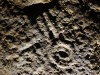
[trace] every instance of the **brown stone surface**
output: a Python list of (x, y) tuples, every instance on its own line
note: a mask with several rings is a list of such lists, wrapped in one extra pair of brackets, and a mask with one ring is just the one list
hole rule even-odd
[[(18, 2), (18, 4), (15, 2), (19, 0), (14, 1), (8, 0), (0, 0), (0, 75), (100, 75), (100, 9), (100, 1), (98, 0), (52, 0), (49, 2), (45, 0), (47, 2), (36, 0), (28, 0), (29, 2), (22, 3)], [(35, 3), (33, 3), (30, 1), (35, 1)]]

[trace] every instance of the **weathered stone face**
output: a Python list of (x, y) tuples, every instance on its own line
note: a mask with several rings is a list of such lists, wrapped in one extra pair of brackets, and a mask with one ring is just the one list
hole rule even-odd
[(8, 0), (9, 2), (10, 3), (14, 5), (16, 5), (20, 7), (21, 8), (25, 8), (23, 7), (29, 6), (33, 4), (44, 3), (42, 4), (48, 3), (52, 0)]

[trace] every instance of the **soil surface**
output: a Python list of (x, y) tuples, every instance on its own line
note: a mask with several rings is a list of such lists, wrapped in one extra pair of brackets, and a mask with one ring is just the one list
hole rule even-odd
[[(38, 0), (41, 2), (34, 3), (34, 2), (30, 5), (23, 0), (22, 3), (16, 4), (10, 1), (18, 1), (16, 0), (0, 0), (0, 75), (100, 75), (100, 1), (98, 0), (47, 0), (49, 1), (43, 0)], [(33, 1), (31, 0), (26, 0), (29, 1)], [(23, 8), (23, 4), (25, 4), (24, 6)]]

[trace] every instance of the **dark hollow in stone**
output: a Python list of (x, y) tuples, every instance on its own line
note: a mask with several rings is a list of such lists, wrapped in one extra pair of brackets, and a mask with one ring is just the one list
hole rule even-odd
[(27, 58), (26, 61), (31, 62), (33, 61), (29, 58)]
[(37, 49), (40, 48), (41, 48), (41, 47), (40, 43), (35, 43), (34, 45)]
[(58, 38), (54, 38), (52, 41), (52, 46), (57, 44), (57, 42), (59, 39)]
[(65, 58), (69, 56), (67, 52), (61, 51), (58, 52), (59, 54), (62, 58)]
[(90, 55), (88, 53), (85, 57), (85, 59), (89, 60), (90, 59)]
[(59, 57), (55, 55), (55, 56), (52, 57), (54, 58), (56, 62), (59, 62), (60, 61)]
[[(34, 4), (30, 6), (26, 6), (26, 7), (22, 9), (24, 15), (25, 14), (26, 14), (30, 20), (32, 24), (36, 22), (35, 19), (44, 12), (47, 11), (49, 10), (47, 9), (53, 8), (55, 6), (59, 6), (58, 0), (53, 0), (49, 3), (43, 4), (42, 3), (36, 4)], [(33, 13), (34, 13), (34, 14), (33, 15)]]
[(57, 65), (53, 63), (50, 63), (51, 67), (55, 69), (57, 68)]
[(8, 31), (12, 29), (12, 27), (11, 26), (7, 26), (6, 29)]
[(65, 39), (62, 33), (59, 34), (59, 39), (64, 42), (65, 40)]
[(72, 44), (72, 42), (68, 40), (65, 39), (66, 36), (61, 33), (59, 35), (59, 40), (60, 40), (65, 43), (68, 44)]
[(19, 34), (21, 35), (25, 35), (27, 34), (23, 31), (20, 31)]
[(67, 69), (65, 70), (69, 73), (72, 73), (74, 71), (71, 69)]
[(28, 36), (25, 40), (27, 42), (29, 42), (31, 40)]
[(52, 31), (49, 31), (49, 35), (50, 39), (53, 39), (54, 37), (54, 35)]
[(12, 42), (15, 42), (15, 38), (11, 35), (6, 35), (6, 39)]

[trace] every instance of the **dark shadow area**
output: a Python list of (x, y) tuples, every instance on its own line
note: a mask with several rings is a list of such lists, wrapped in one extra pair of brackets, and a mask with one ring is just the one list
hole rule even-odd
[(85, 17), (92, 19), (95, 23), (100, 23), (100, 12), (98, 12), (90, 8), (90, 6), (88, 4), (89, 2), (93, 4), (98, 4), (96, 5), (100, 6), (100, 2), (98, 0), (94, 1), (96, 0), (87, 0), (86, 2), (82, 0), (78, 0), (80, 4), (80, 10), (81, 10), (83, 14), (87, 14), (89, 15)]
[(27, 15), (30, 20), (32, 24), (34, 23), (36, 18), (40, 15), (44, 13), (42, 12), (47, 12), (49, 8), (50, 9), (53, 8), (55, 6), (59, 6), (58, 0), (53, 0), (49, 3), (43, 4), (42, 3), (36, 4), (34, 4), (30, 6), (28, 6), (21, 10), (23, 11), (25, 15)]

